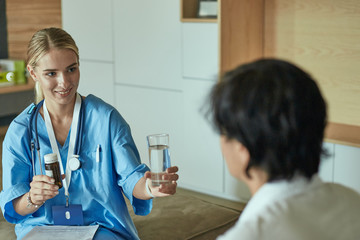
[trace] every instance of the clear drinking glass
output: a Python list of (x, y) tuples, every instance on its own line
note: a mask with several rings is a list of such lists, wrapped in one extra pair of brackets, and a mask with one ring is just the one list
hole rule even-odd
[(163, 180), (162, 177), (165, 173), (166, 169), (171, 166), (170, 160), (169, 147), (169, 134), (154, 134), (147, 136), (147, 140), (149, 153), (149, 158), (150, 162), (152, 186), (160, 186), (160, 184), (167, 184), (170, 182), (167, 180)]

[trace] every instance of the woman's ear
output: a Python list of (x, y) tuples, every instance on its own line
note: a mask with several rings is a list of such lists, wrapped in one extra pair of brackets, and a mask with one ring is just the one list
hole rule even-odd
[(35, 82), (37, 81), (37, 77), (35, 71), (33, 67), (29, 65), (27, 65), (27, 69), (30, 75)]
[(243, 181), (247, 179), (248, 177), (246, 173), (246, 170), (249, 164), (250, 160), (250, 154), (248, 150), (242, 143), (238, 142), (237, 142), (236, 146), (236, 150), (238, 157), (238, 163), (241, 167), (239, 168), (242, 170), (241, 173), (241, 178)]
[(238, 159), (241, 159), (241, 164), (246, 167), (248, 166), (250, 159), (250, 154), (248, 150), (242, 143), (238, 142), (237, 143), (237, 147), (236, 145), (237, 151), (238, 153), (240, 158)]

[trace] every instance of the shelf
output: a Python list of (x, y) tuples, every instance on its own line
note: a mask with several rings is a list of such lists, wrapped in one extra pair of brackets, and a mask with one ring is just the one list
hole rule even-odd
[(360, 147), (360, 126), (350, 125), (338, 123), (335, 123), (329, 122), (326, 128), (325, 133), (325, 141), (328, 142), (345, 145), (356, 147)]
[(218, 21), (217, 19), (211, 18), (212, 19), (208, 18), (184, 18), (180, 20), (182, 21), (180, 22), (190, 22), (205, 23), (217, 23)]
[(199, 18), (197, 17), (198, 7), (198, 0), (180, 0), (180, 4), (181, 4), (180, 10), (181, 22), (196, 22), (201, 23), (205, 22), (212, 23), (217, 23), (217, 18)]
[(34, 89), (34, 82), (30, 77), (27, 84), (16, 85), (4, 87), (0, 87), (0, 94), (5, 94), (17, 92), (26, 91)]

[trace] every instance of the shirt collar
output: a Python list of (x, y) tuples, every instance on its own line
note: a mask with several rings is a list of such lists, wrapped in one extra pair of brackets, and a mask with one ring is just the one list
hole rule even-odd
[(240, 217), (240, 221), (243, 221), (258, 215), (268, 206), (274, 204), (274, 202), (280, 201), (287, 198), (303, 192), (318, 186), (323, 183), (316, 173), (309, 181), (306, 177), (298, 174), (294, 176), (292, 180), (278, 180), (271, 182), (265, 183), (252, 197), (248, 203)]

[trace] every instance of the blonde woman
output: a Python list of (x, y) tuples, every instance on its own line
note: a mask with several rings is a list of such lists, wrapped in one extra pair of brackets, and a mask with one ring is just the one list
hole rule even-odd
[[(15, 231), (20, 240), (36, 225), (49, 225), (66, 220), (57, 217), (65, 207), (70, 207), (76, 217), (83, 218), (74, 224), (93, 225), (100, 225), (94, 239), (138, 239), (137, 231), (129, 215), (123, 194), (129, 199), (136, 214), (147, 215), (152, 209), (152, 197), (162, 197), (174, 194), (176, 190), (177, 167), (170, 167), (164, 177), (171, 183), (154, 188), (146, 181), (151, 175), (147, 166), (141, 163), (138, 151), (132, 138), (129, 126), (115, 108), (93, 95), (81, 96), (77, 93), (80, 77), (78, 48), (70, 35), (60, 28), (48, 28), (36, 32), (29, 43), (27, 65), (28, 70), (36, 85), (36, 105), (30, 105), (10, 125), (3, 144), (3, 190), (0, 195), (1, 208), (6, 220), (16, 224)], [(45, 175), (43, 157), (50, 153), (57, 153), (63, 178), (61, 189), (54, 183), (54, 178)], [(39, 155), (35, 152), (39, 148)]]

